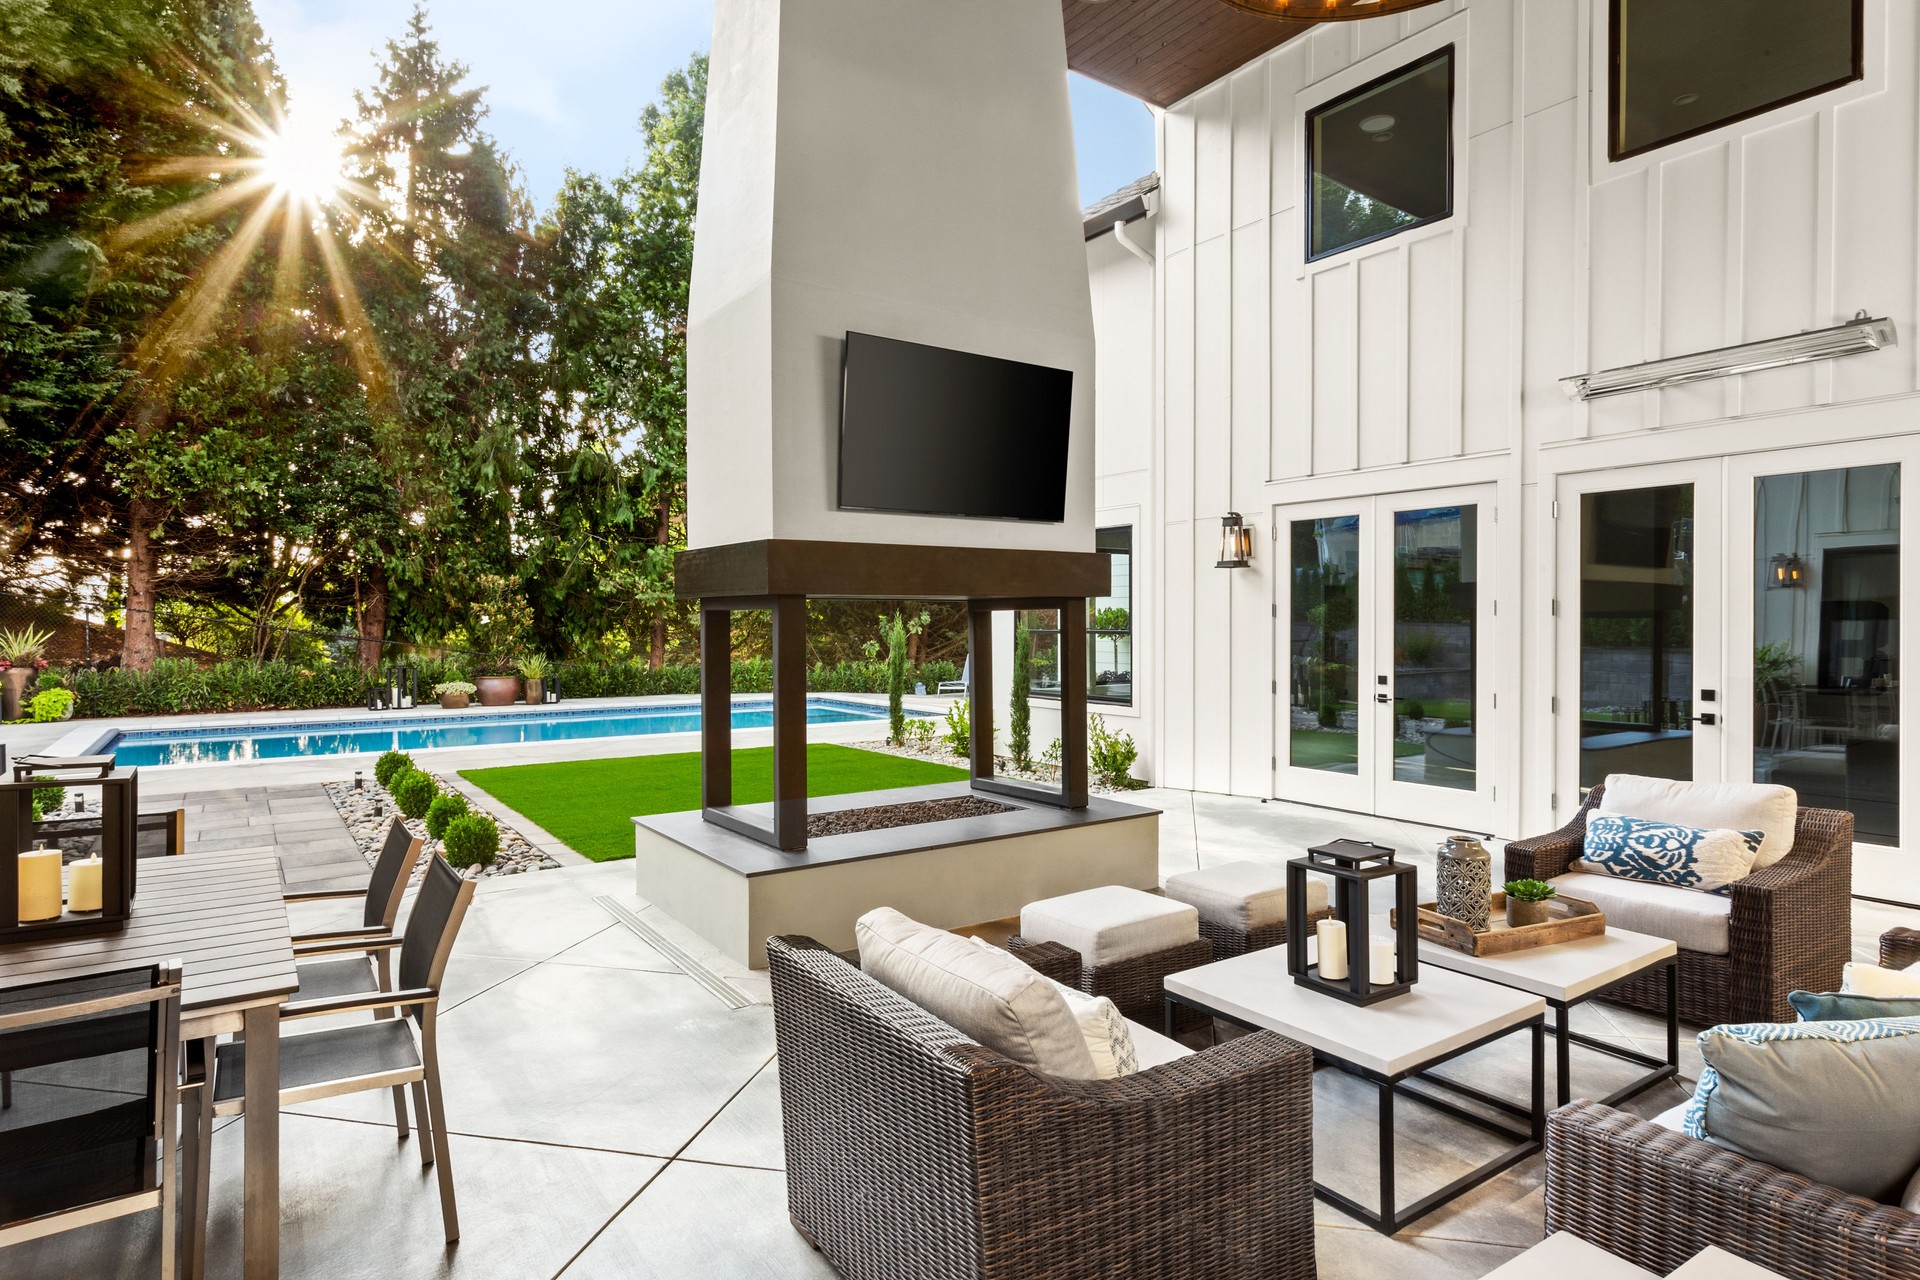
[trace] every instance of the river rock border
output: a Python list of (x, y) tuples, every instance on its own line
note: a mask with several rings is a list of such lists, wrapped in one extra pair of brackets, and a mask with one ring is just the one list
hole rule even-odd
[[(351, 782), (327, 782), (322, 785), (363, 855), (372, 862), (392, 820), (399, 812), (390, 794), (367, 772), (364, 788), (356, 790)], [(499, 876), (559, 868), (559, 864), (490, 812), (499, 828), (501, 848), (494, 862), (488, 866), (468, 869), (464, 874), (471, 878)], [(423, 856), (415, 866), (414, 880), (423, 877), (431, 855), (442, 852), (441, 842), (428, 837), (423, 820), (404, 819), (409, 830), (424, 841)], [(443, 792), (459, 792), (443, 776), (430, 774)]]

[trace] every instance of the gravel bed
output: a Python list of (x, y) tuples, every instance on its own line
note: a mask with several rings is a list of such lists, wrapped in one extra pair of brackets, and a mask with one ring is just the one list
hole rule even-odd
[[(366, 773), (364, 790), (356, 790), (350, 782), (327, 782), (323, 787), (368, 862), (374, 859), (393, 817), (400, 813), (391, 796), (376, 782), (369, 769)], [(469, 878), (509, 875), (556, 868), (560, 865), (495, 816), (500, 836), (500, 850), (492, 865), (468, 869), (463, 873)], [(414, 869), (414, 880), (422, 878), (431, 856), (442, 851), (441, 842), (429, 837), (422, 820), (403, 819), (410, 831), (424, 841), (423, 855)], [(432, 775), (443, 792), (457, 792), (442, 776)]]
[[(950, 751), (942, 741), (924, 745), (912, 742), (896, 745), (885, 739), (846, 744), (855, 748), (893, 755), (926, 760), (963, 769), (969, 768), (969, 758)], [(996, 756), (994, 771), (996, 777), (1031, 782), (1056, 789), (1061, 785), (1057, 769), (1036, 764), (1033, 768), (1023, 770), (1015, 767), (1010, 758)], [(1140, 782), (1132, 788), (1115, 788), (1104, 785), (1089, 777), (1089, 793), (1097, 795), (1117, 795), (1148, 785)]]
[(1014, 806), (968, 796), (822, 813), (808, 816), (808, 839), (859, 832), (872, 831), (1014, 811)]

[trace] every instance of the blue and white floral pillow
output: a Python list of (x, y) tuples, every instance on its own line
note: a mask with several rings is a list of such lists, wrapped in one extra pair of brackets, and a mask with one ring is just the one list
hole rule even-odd
[(1759, 830), (1704, 829), (1601, 811), (1588, 814), (1583, 853), (1575, 865), (1588, 872), (1725, 894), (1731, 884), (1749, 875), (1765, 835)]

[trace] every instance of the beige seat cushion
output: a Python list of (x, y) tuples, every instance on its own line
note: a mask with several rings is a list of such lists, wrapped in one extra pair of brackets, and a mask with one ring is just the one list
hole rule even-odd
[(1142, 1071), (1192, 1055), (1194, 1051), (1162, 1034), (1130, 1020), (1127, 1027), (1131, 1034), (1137, 1068)]
[(1792, 850), (1798, 797), (1792, 788), (1773, 784), (1690, 782), (1628, 774), (1609, 774), (1599, 807), (1600, 811), (1707, 829), (1762, 830), (1764, 838), (1753, 864), (1755, 870), (1775, 864)]
[(1020, 932), (1027, 942), (1057, 942), (1078, 952), (1085, 967), (1099, 967), (1198, 940), (1198, 913), (1192, 906), (1140, 890), (1119, 886), (1104, 886), (1031, 903), (1022, 910)]
[[(1245, 932), (1282, 923), (1287, 919), (1286, 866), (1250, 861), (1238, 861), (1170, 876), (1165, 883), (1166, 897), (1195, 906), (1202, 919), (1237, 931)], [(1328, 885), (1322, 876), (1308, 876), (1307, 881), (1308, 916), (1325, 910), (1328, 900)]]
[(1569, 872), (1550, 881), (1561, 894), (1591, 900), (1604, 911), (1609, 926), (1669, 939), (1683, 949), (1721, 956), (1729, 951), (1729, 925), (1732, 902), (1731, 897), (1684, 888), (1584, 872)]
[(1842, 991), (1877, 998), (1920, 998), (1920, 962), (1901, 969), (1888, 969), (1869, 964), (1850, 962), (1843, 967)]
[(876, 980), (985, 1047), (1017, 1063), (1047, 1074), (1078, 1079), (1096, 1079), (1096, 1071), (1076, 1017), (1050, 980), (1007, 952), (974, 945), (967, 939), (915, 921), (892, 908), (877, 908), (857, 920), (856, 931), (862, 969)]

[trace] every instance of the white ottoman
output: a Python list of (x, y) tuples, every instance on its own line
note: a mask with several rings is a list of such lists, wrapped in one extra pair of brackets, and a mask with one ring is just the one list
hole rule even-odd
[[(1239, 861), (1169, 876), (1164, 888), (1168, 898), (1189, 904), (1198, 910), (1200, 934), (1213, 944), (1218, 959), (1284, 943), (1288, 909), (1285, 866), (1251, 861)], [(1328, 913), (1328, 888), (1322, 877), (1308, 878), (1307, 918), (1310, 923)]]
[(1110, 997), (1125, 1016), (1150, 1026), (1160, 1026), (1164, 1013), (1163, 979), (1168, 975), (1211, 962), (1214, 950), (1200, 934), (1200, 917), (1194, 906), (1125, 886), (1105, 886), (1030, 903), (1022, 910), (1020, 932), (1010, 947), (1051, 941), (1074, 950), (1081, 957), (1080, 988), (1090, 994)]

